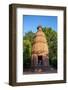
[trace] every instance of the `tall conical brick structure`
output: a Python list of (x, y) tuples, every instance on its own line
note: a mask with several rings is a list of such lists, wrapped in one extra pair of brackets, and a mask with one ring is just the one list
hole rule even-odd
[(37, 66), (48, 67), (49, 65), (49, 59), (48, 55), (49, 51), (48, 50), (48, 46), (46, 38), (44, 32), (42, 30), (42, 26), (38, 26), (37, 29), (37, 31), (33, 40), (32, 49), (32, 58), (31, 63), (32, 67), (39, 67)]

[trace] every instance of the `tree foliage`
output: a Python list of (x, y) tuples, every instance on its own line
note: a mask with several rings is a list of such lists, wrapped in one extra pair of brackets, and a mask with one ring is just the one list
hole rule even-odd
[(47, 39), (49, 51), (49, 59), (50, 63), (53, 67), (57, 68), (57, 32), (55, 31), (51, 28), (45, 28), (47, 27), (43, 28), (43, 32), (44, 32)]
[(34, 35), (34, 33), (30, 31), (31, 32), (26, 33), (24, 37), (23, 38), (23, 58), (24, 68), (29, 68), (31, 65), (31, 53), (32, 43)]

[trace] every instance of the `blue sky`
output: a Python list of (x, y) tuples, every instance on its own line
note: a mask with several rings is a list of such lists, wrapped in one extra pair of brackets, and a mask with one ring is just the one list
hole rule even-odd
[(42, 25), (42, 27), (50, 27), (54, 30), (57, 31), (57, 16), (41, 16), (29, 15), (25, 15), (23, 16), (23, 20), (24, 24), (23, 22), (24, 28), (23, 27), (24, 31), (24, 34), (29, 31), (37, 32), (35, 31), (37, 31), (37, 27), (38, 25)]

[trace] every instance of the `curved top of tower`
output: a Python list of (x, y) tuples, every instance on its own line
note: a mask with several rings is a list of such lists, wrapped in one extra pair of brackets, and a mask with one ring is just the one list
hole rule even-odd
[(34, 43), (43, 42), (41, 43), (46, 43), (47, 40), (46, 39), (44, 32), (42, 30), (42, 26), (38, 26), (37, 29), (39, 31), (36, 32), (35, 37), (33, 41)]

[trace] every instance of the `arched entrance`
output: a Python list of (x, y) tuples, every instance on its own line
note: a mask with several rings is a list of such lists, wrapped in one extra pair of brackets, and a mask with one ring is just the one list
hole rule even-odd
[(39, 57), (38, 55), (38, 66), (42, 66), (43, 64), (43, 58), (41, 54)]

